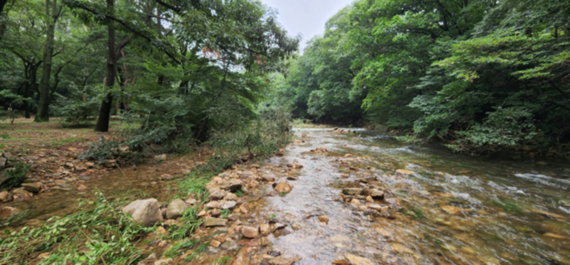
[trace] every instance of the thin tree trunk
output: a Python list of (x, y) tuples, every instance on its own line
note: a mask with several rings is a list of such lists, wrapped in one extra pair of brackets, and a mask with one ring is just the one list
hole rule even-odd
[(7, 0), (0, 0), (0, 37), (3, 35), (5, 30), (6, 26), (3, 22), (4, 18), (5, 20), (7, 16), (5, 15), (3, 11), (5, 6), (7, 2)]
[(43, 60), (43, 68), (42, 77), (39, 88), (39, 99), (38, 110), (34, 120), (36, 122), (44, 122), (49, 121), (50, 82), (52, 63), (52, 56), (54, 45), (54, 39), (55, 25), (60, 12), (57, 9), (57, 0), (52, 0), (52, 9), (50, 14), (50, 0), (46, 0), (46, 13), (48, 21), (48, 27), (46, 39), (46, 44), (44, 49)]
[[(111, 90), (114, 86), (116, 67), (115, 35), (115, 30), (113, 26), (113, 22), (109, 20), (108, 29), (108, 52), (107, 71), (107, 75), (105, 83), (105, 87)], [(107, 132), (109, 128), (109, 124), (112, 105), (113, 96), (111, 92), (108, 92), (106, 96), (101, 105), (96, 127), (95, 131), (103, 132)], [(114, 10), (114, 0), (106, 0), (107, 6), (110, 12)]]

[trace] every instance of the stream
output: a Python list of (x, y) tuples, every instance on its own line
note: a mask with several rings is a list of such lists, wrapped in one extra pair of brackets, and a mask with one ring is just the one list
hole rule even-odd
[[(276, 212), (277, 217), (285, 218), (300, 228), (291, 234), (269, 238), (273, 248), (287, 254), (301, 256), (302, 260), (294, 264), (328, 264), (349, 254), (366, 258), (376, 264), (570, 264), (570, 201), (568, 197), (570, 174), (566, 161), (537, 162), (528, 159), (504, 157), (494, 158), (468, 156), (456, 154), (439, 145), (410, 146), (382, 134), (359, 129), (349, 135), (333, 133), (325, 129), (295, 129), (297, 138), (305, 141), (288, 147), (285, 156), (272, 158), (268, 163), (276, 166), (296, 161), (305, 167), (299, 172), (299, 179), (290, 182), (295, 188), (284, 197), (268, 197), (264, 211)], [(368, 215), (340, 199), (341, 187), (364, 187), (367, 182), (376, 182), (401, 203), (399, 210), (389, 218)], [(327, 155), (310, 152), (319, 147), (327, 147)], [(319, 215), (327, 215), (328, 224), (319, 221)], [(341, 178), (342, 174), (350, 174), (350, 178)]]
[[(253, 212), (240, 215), (238, 222), (260, 224), (269, 219), (283, 220), (287, 227), (268, 235), (269, 243), (260, 248), (261, 252), (278, 251), (285, 257), (300, 257), (299, 265), (330, 264), (338, 260), (349, 259), (353, 265), (366, 264), (570, 264), (570, 199), (568, 193), (570, 186), (570, 166), (567, 161), (551, 159), (547, 160), (505, 156), (477, 157), (457, 154), (437, 144), (409, 145), (384, 134), (360, 129), (350, 129), (351, 133), (332, 132), (330, 128), (295, 128), (295, 141), (285, 148), (282, 156), (267, 159), (258, 166), (257, 174), (273, 174), (280, 180), (287, 178), (293, 188), (290, 193), (279, 196), (265, 196), (273, 191), (272, 183), (265, 183), (248, 193), (243, 199)], [(25, 219), (13, 224), (10, 228), (40, 224), (51, 216), (68, 214), (76, 209), (78, 198), (93, 199), (93, 190), (98, 189), (108, 196), (123, 195), (130, 192), (132, 197), (139, 198), (149, 197), (168, 198), (168, 185), (160, 181), (161, 173), (178, 174), (193, 167), (197, 161), (183, 157), (173, 161), (112, 171), (108, 176), (86, 178), (84, 183), (90, 190), (80, 192), (63, 189), (40, 195), (31, 200), (4, 204), (29, 212)], [(209, 264), (221, 255), (231, 256), (233, 252), (216, 250), (189, 264)], [(364, 192), (372, 189), (384, 191), (382, 197), (367, 196)], [(303, 165), (300, 170), (291, 170), (292, 165)], [(369, 211), (381, 207), (382, 211)]]

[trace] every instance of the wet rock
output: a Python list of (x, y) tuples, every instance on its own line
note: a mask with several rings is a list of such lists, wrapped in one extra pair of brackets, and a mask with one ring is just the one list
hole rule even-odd
[(329, 218), (325, 215), (321, 215), (323, 216), (319, 216), (318, 219), (320, 222), (328, 224), (329, 220)]
[(408, 170), (402, 169), (398, 169), (397, 171), (396, 169), (396, 174), (403, 175), (411, 175), (415, 174), (415, 172)]
[(216, 240), (212, 240), (209, 245), (215, 248), (217, 248), (222, 244), (221, 242)]
[(235, 192), (242, 188), (243, 184), (243, 182), (239, 180), (235, 179), (230, 180), (219, 185), (222, 190), (227, 190), (233, 192)]
[(242, 249), (237, 255), (232, 265), (250, 265), (250, 259), (247, 253), (246, 249)]
[(239, 174), (238, 175), (240, 179), (245, 180), (249, 179), (250, 178), (255, 178), (255, 174), (253, 172), (249, 171), (245, 171)]
[(35, 193), (39, 193), (40, 192), (42, 187), (41, 183), (25, 183), (21, 186), (27, 191)]
[(155, 199), (149, 199), (145, 200), (139, 200), (132, 202), (121, 210), (125, 213), (130, 214), (135, 222), (140, 222), (144, 226), (149, 227), (154, 225), (155, 223), (163, 221), (163, 217), (160, 208), (160, 203)]
[(360, 201), (356, 198), (352, 199), (350, 203), (351, 205), (352, 206), (356, 208), (359, 208), (361, 205)]
[(394, 210), (399, 210), (401, 206), (400, 202), (398, 198), (386, 198), (388, 199), (384, 199), (384, 200), (388, 205), (390, 209), (396, 211)]
[(360, 195), (363, 191), (363, 189), (361, 188), (344, 188), (343, 190), (342, 188), (342, 193), (346, 195)]
[(375, 199), (383, 199), (384, 197), (384, 192), (377, 189), (370, 189), (369, 192), (369, 196), (370, 196)]
[(159, 177), (163, 180), (170, 180), (174, 177), (172, 175), (168, 174), (163, 174)]
[(116, 161), (114, 160), (103, 160), (105, 161), (101, 162), (101, 165), (106, 168), (112, 168), (116, 166)]
[(299, 178), (299, 177), (291, 175), (289, 175), (288, 177), (287, 175), (287, 180), (298, 180)]
[(167, 155), (165, 154), (160, 154), (162, 155), (157, 155), (154, 157), (156, 161), (157, 160), (163, 160), (163, 161), (167, 159)]
[(349, 254), (344, 254), (345, 258), (353, 265), (374, 265), (374, 264), (371, 260), (353, 255)]
[(289, 193), (292, 189), (293, 187), (286, 181), (282, 181), (275, 186), (274, 190), (280, 194), (285, 194)]
[(560, 239), (566, 239), (566, 237), (561, 235), (556, 234), (548, 232), (549, 233), (545, 233), (544, 235), (551, 238)]
[(218, 218), (206, 217), (204, 221), (205, 228), (206, 227), (210, 227), (223, 226), (225, 227), (227, 223), (227, 221), (226, 219)]
[(17, 209), (12, 207), (6, 206), (0, 208), (0, 219), (6, 219), (12, 216), (20, 213), (21, 212)]
[(260, 225), (260, 233), (263, 235), (268, 235), (270, 232), (270, 225), (268, 224), (264, 224)]
[(210, 216), (214, 217), (218, 217), (221, 216), (221, 211), (218, 209), (213, 209), (212, 211), (211, 209)]
[(167, 259), (165, 259), (159, 260), (154, 263), (154, 265), (167, 265), (174, 264), (174, 260), (171, 258)]
[(299, 224), (292, 224), (291, 227), (293, 230), (297, 230), (301, 229), (301, 225)]
[(211, 200), (221, 200), (225, 197), (226, 193), (226, 192), (219, 190), (212, 190), (214, 191), (210, 191), (210, 195), (207, 197)]
[(274, 257), (280, 256), (281, 254), (281, 252), (275, 250), (271, 250), (267, 252), (268, 255)]
[(348, 174), (341, 174), (340, 177), (343, 178), (348, 178), (351, 176)]
[(169, 204), (166, 211), (166, 215), (167, 219), (175, 219), (181, 217), (188, 208), (188, 206), (185, 202), (180, 199), (176, 199)]
[(222, 205), (222, 209), (231, 209), (236, 208), (234, 207), (238, 204), (234, 201), (227, 201)]
[(14, 201), (22, 201), (30, 199), (33, 197), (33, 194), (25, 190), (23, 189), (25, 188), (17, 188), (19, 189), (14, 189), (12, 192)]
[(259, 245), (261, 246), (265, 246), (269, 244), (269, 239), (267, 237), (263, 237), (259, 239)]
[(79, 185), (77, 189), (77, 190), (82, 191), (86, 190), (88, 188), (84, 185)]
[(279, 257), (272, 259), (271, 259), (267, 262), (271, 265), (291, 265), (296, 262), (300, 261), (303, 258), (299, 256), (295, 256), (290, 258)]
[(332, 262), (332, 265), (350, 265), (350, 264), (347, 260), (343, 259), (339, 259), (341, 260), (336, 260)]
[(238, 244), (231, 240), (227, 239), (223, 242), (225, 243), (222, 243), (221, 248), (222, 249), (226, 251), (233, 251), (237, 250), (238, 246)]
[(280, 195), (274, 190), (273, 190), (269, 192), (264, 196), (270, 197), (274, 197)]
[(12, 201), (13, 198), (11, 193), (7, 191), (2, 191), (4, 192), (0, 192), (0, 202), (8, 202)]
[(232, 193), (227, 193), (224, 198), (224, 200), (229, 201), (238, 201), (239, 199), (239, 198), (236, 194)]
[(243, 236), (247, 238), (257, 238), (259, 234), (259, 228), (256, 227), (244, 226), (241, 230)]
[(264, 174), (261, 176), (261, 180), (268, 181), (266, 182), (271, 182), (275, 181), (276, 178), (275, 175), (271, 174)]
[(152, 253), (144, 260), (137, 263), (137, 265), (154, 265), (154, 264), (157, 260), (156, 254), (154, 253)]
[(347, 158), (353, 157), (353, 155), (351, 154), (345, 154), (344, 157)]
[(534, 209), (531, 211), (539, 214), (546, 218), (559, 221), (561, 222), (565, 222), (567, 221), (566, 218), (560, 215), (544, 211), (535, 209)]
[(374, 200), (371, 196), (367, 196), (366, 199), (367, 202), (374, 202)]

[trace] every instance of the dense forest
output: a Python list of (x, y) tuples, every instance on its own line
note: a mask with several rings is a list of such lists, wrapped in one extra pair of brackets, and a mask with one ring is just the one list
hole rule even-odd
[(562, 0), (527, 1), (521, 0), (492, 1), (486, 0), (466, 1), (462, 0), (360, 0), (340, 11), (328, 21), (324, 35), (313, 38), (301, 57), (291, 61), (288, 76), (274, 75), (276, 103), (287, 99), (294, 107), (294, 114), (298, 117), (330, 122), (382, 124), (406, 132), (413, 137), (445, 140), (451, 148), (458, 150), (494, 151), (504, 147), (514, 147), (529, 150), (550, 148), (549, 153), (560, 153), (569, 149), (570, 131), (570, 68), (568, 64), (570, 59), (570, 2)]
[(258, 1), (116, 1), (96, 2), (79, 0), (17, 1), (2, 1), (0, 33), (0, 100), (4, 117), (15, 112), (39, 122), (57, 116), (72, 124), (84, 123), (96, 118), (95, 131), (108, 131), (110, 115), (120, 115), (126, 119), (137, 117), (142, 125), (135, 134), (163, 143), (184, 134), (184, 139), (206, 140), (211, 129), (232, 128), (256, 118), (269, 106), (282, 108), (289, 106), (295, 117), (326, 123), (353, 124), (381, 124), (405, 134), (408, 140), (439, 139), (455, 150), (494, 151), (505, 147), (563, 153), (570, 149), (570, 116), (569, 57), (570, 2), (562, 0), (549, 1), (429, 0), (359, 0), (337, 13), (327, 22), (324, 35), (313, 38), (303, 53), (295, 56), (300, 38), (288, 36), (276, 20), (276, 12)]
[(206, 141), (212, 131), (246, 126), (259, 116), (255, 106), (270, 87), (265, 73), (283, 71), (282, 62), (297, 50), (299, 38), (289, 37), (276, 21), (276, 13), (257, 1), (131, 1), (33, 0), (15, 1), (2, 1), (0, 36), (0, 102), (4, 116), (22, 115), (38, 122), (48, 121), (52, 117), (60, 117), (68, 126), (92, 126), (99, 132), (108, 132), (110, 115), (117, 115), (127, 121), (131, 120), (140, 125), (128, 128), (129, 141), (118, 144), (128, 144), (132, 150), (139, 150), (150, 143), (158, 144), (171, 151), (194, 141)]

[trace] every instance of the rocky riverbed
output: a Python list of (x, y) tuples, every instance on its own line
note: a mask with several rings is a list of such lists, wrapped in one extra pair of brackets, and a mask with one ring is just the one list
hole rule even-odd
[[(211, 179), (206, 186), (209, 196), (205, 198), (194, 195), (162, 202), (153, 198), (167, 198), (161, 181), (190, 168), (192, 162), (182, 159), (144, 167), (115, 174), (138, 175), (138, 180), (129, 179), (133, 186), (151, 191), (121, 209), (146, 226), (158, 225), (158, 229), (138, 244), (147, 252), (153, 252), (141, 264), (269, 264), (273, 265), (314, 264), (570, 264), (570, 204), (567, 199), (570, 177), (565, 161), (526, 160), (516, 157), (478, 158), (454, 154), (435, 145), (410, 146), (383, 135), (363, 130), (298, 129), (294, 142), (273, 158), (260, 162), (248, 162), (236, 165)], [(182, 216), (190, 206), (196, 208), (196, 217), (201, 225), (187, 238), (174, 240), (168, 237), (188, 224)]]

